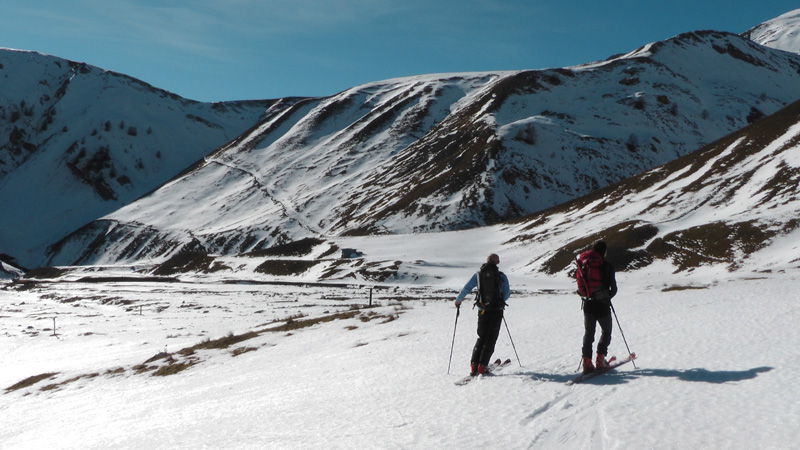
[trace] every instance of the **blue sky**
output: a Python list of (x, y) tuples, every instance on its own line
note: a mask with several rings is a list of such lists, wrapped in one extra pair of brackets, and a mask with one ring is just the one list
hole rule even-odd
[(535, 69), (573, 65), (598, 60), (688, 31), (708, 29), (738, 33), (791, 10), (800, 8), (800, 2), (771, 0), (664, 0), (657, 2), (629, 0), (285, 0), (8, 0), (0, 2), (0, 47), (38, 51), (124, 73), (192, 100), (211, 101), (330, 95), (363, 83), (397, 77), (433, 73)]

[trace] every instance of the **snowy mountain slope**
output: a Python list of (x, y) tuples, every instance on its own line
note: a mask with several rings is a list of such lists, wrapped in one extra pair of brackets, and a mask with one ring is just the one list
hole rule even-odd
[(761, 45), (794, 53), (800, 53), (800, 9), (787, 13), (757, 26), (742, 34), (748, 38)]
[[(601, 237), (610, 243), (610, 257), (621, 271), (691, 272), (718, 265), (730, 271), (754, 272), (795, 270), (800, 268), (800, 164), (800, 102), (796, 102), (777, 113), (686, 156), (578, 199), (510, 224), (473, 230), (454, 240), (468, 243), (465, 256), (497, 251), (508, 257), (508, 266), (518, 273), (564, 274), (571, 270), (574, 255)], [(331, 245), (340, 248), (355, 246), (365, 253), (365, 264), (343, 264), (339, 261), (318, 264), (305, 275), (318, 278), (354, 278), (368, 281), (388, 277), (400, 280), (418, 280), (434, 264), (444, 264), (455, 252), (450, 244), (438, 245), (438, 240), (448, 243), (454, 239), (428, 238), (424, 235), (401, 235), (391, 240), (376, 238), (374, 242), (331, 238), (319, 251)], [(419, 239), (428, 252), (415, 254), (402, 248)], [(236, 267), (240, 257), (225, 261), (228, 267)], [(257, 260), (261, 267), (270, 265), (268, 261)]]
[(76, 228), (113, 211), (158, 187), (213, 150), (244, 132), (264, 117), (264, 112), (271, 102), (261, 101), (206, 104), (184, 99), (131, 78), (84, 64), (37, 53), (0, 49), (0, 198), (0, 229), (0, 251), (16, 257), (23, 266), (43, 264), (40, 256), (46, 247)]
[(781, 271), (800, 268), (800, 151), (800, 100), (776, 113), (687, 156), (595, 192), (585, 197), (526, 219), (504, 231), (515, 236), (508, 244), (528, 249), (528, 254), (537, 255), (525, 262), (530, 270), (551, 273), (569, 271), (575, 254), (601, 237), (610, 243), (609, 258), (613, 259), (621, 270), (641, 269), (657, 262), (657, 268), (690, 272), (704, 266), (719, 265), (731, 270), (762, 271)]
[[(467, 230), (433, 233), (368, 236), (332, 236), (321, 239), (303, 239), (261, 251), (227, 255), (210, 255), (197, 243), (188, 242), (181, 252), (166, 247), (166, 241), (131, 240), (111, 227), (108, 247), (124, 255), (149, 247), (173, 255), (165, 261), (139, 260), (135, 266), (115, 268), (116, 261), (100, 261), (109, 267), (96, 266), (61, 268), (55, 277), (116, 276), (118, 269), (125, 276), (166, 276), (201, 282), (208, 277), (231, 281), (245, 279), (263, 282), (317, 283), (321, 282), (384, 283), (442, 285), (466, 272), (484, 255), (494, 251), (501, 254), (504, 268), (516, 277), (553, 275), (560, 280), (569, 280), (574, 256), (600, 238), (610, 243), (609, 257), (620, 271), (658, 280), (666, 273), (674, 272), (690, 279), (701, 273), (726, 271), (747, 274), (795, 272), (800, 268), (800, 116), (800, 100), (747, 127), (686, 156), (564, 204), (512, 222)], [(95, 243), (70, 240), (64, 251), (92, 250)], [(53, 278), (53, 273), (28, 272), (28, 278)]]
[(264, 121), (248, 135), (212, 155), (192, 171), (145, 198), (83, 228), (51, 250), (49, 264), (61, 265), (124, 262), (167, 257), (181, 250), (221, 254), (245, 252), (304, 237), (452, 230), (480, 226), (518, 217), (567, 201), (682, 155), (738, 129), (800, 97), (800, 56), (764, 47), (731, 33), (695, 31), (603, 61), (574, 68), (489, 74), (433, 75), (390, 80), (354, 88), (332, 97), (295, 104)]
[(24, 271), (20, 269), (12, 264), (5, 261), (5, 255), (0, 255), (0, 280), (17, 279), (24, 275)]
[[(508, 268), (518, 274), (568, 274), (572, 268), (574, 255), (601, 238), (610, 243), (610, 256), (620, 271), (693, 272), (711, 267), (744, 272), (783, 271), (800, 269), (800, 189), (800, 100), (778, 112), (686, 156), (564, 204), (511, 223), (456, 232), (362, 237), (331, 236), (324, 239), (308, 239), (258, 252), (224, 256), (210, 256), (196, 243), (188, 243), (184, 250), (155, 267), (141, 266), (141, 272), (201, 280), (212, 273), (221, 278), (255, 277), (259, 279), (313, 282), (327, 280), (439, 284), (464, 267), (452, 261), (467, 262), (476, 255), (498, 252), (506, 258)], [(119, 239), (112, 227), (109, 248), (119, 244), (127, 253), (150, 246), (155, 249), (164, 242), (131, 241), (123, 234)], [(341, 256), (344, 249), (354, 248), (362, 256), (354, 259)], [(70, 244), (82, 249), (95, 244), (75, 241)], [(463, 248), (454, 249), (453, 242), (464, 242)]]

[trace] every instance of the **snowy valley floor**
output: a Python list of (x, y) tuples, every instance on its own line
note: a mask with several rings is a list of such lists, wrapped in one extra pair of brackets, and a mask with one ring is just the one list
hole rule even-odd
[[(312, 448), (401, 449), (557, 449), (608, 448), (633, 449), (736, 448), (787, 449), (800, 442), (800, 386), (796, 374), (800, 328), (799, 277), (796, 273), (696, 279), (676, 277), (676, 283), (656, 283), (620, 276), (621, 293), (615, 300), (617, 314), (630, 347), (639, 355), (636, 363), (576, 386), (565, 385), (576, 373), (582, 330), (579, 302), (563, 281), (551, 281), (545, 290), (532, 281), (523, 290), (514, 290), (506, 318), (522, 367), (518, 362), (505, 328), (501, 332), (495, 356), (513, 359), (503, 372), (460, 387), (453, 384), (465, 375), (475, 330), (475, 312), (463, 306), (458, 322), (450, 375), (447, 371), (454, 326), (453, 288), (398, 287), (373, 290), (376, 308), (361, 308), (369, 299), (367, 288), (215, 283), (52, 283), (23, 291), (0, 289), (0, 449), (308, 449)], [(622, 356), (627, 352), (616, 322), (611, 352)], [(333, 320), (313, 323), (322, 316)]]

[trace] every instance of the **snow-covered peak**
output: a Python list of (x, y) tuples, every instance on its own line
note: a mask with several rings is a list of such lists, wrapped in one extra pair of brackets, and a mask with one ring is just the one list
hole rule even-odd
[(800, 53), (800, 9), (797, 9), (763, 23), (743, 33), (744, 36), (761, 45), (777, 49), (795, 53)]
[(0, 280), (15, 279), (20, 278), (24, 273), (24, 271), (13, 265), (2, 260), (2, 255), (0, 255)]
[(567, 69), (496, 73), (430, 75), (390, 80), (357, 87), (325, 99), (309, 99), (271, 108), (262, 122), (160, 189), (82, 228), (48, 249), (48, 265), (132, 263), (148, 259), (162, 260), (180, 252), (232, 255), (255, 251), (302, 238), (414, 233), (460, 230), (494, 224), (549, 208), (686, 154), (774, 112), (800, 97), (800, 56), (767, 48), (731, 33), (694, 31), (599, 64)]
[(0, 252), (15, 256), (23, 267), (36, 266), (42, 262), (27, 256), (30, 249), (43, 249), (81, 225), (113, 211), (158, 187), (218, 147), (230, 141), (262, 119), (272, 101), (205, 103), (188, 100), (130, 77), (85, 64), (35, 52), (0, 49), (0, 198)]

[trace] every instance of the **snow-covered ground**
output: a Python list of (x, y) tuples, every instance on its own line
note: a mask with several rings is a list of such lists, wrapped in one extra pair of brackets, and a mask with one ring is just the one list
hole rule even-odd
[[(183, 282), (51, 283), (26, 290), (0, 289), (0, 448), (5, 449), (218, 449), (307, 449), (311, 448), (410, 449), (640, 448), (645, 449), (722, 448), (788, 449), (800, 442), (800, 388), (796, 380), (797, 343), (800, 338), (797, 270), (729, 274), (723, 267), (673, 275), (656, 269), (618, 276), (620, 291), (614, 305), (630, 348), (638, 354), (637, 363), (579, 385), (565, 385), (577, 372), (582, 332), (580, 304), (568, 278), (531, 277), (521, 271), (509, 272), (513, 295), (505, 318), (518, 354), (518, 361), (506, 329), (502, 329), (495, 356), (512, 359), (512, 365), (494, 377), (482, 378), (462, 387), (453, 384), (465, 375), (475, 332), (475, 313), (464, 307), (456, 325), (452, 297), (481, 261), (453, 261), (436, 287), (406, 284), (372, 289), (374, 308), (357, 308), (370, 302), (367, 286), (234, 284), (213, 280)], [(290, 331), (265, 331), (292, 318), (295, 323), (339, 313), (352, 316)], [(221, 349), (180, 350), (250, 332), (250, 338)], [(184, 370), (167, 376), (152, 375), (169, 361), (192, 364)], [(626, 347), (616, 323), (610, 353), (626, 355)], [(25, 387), (8, 389), (29, 377), (49, 373), (56, 374)], [(450, 374), (448, 366), (454, 327), (456, 333)], [(430, 263), (431, 273), (446, 265)], [(158, 353), (162, 358), (144, 364)]]

